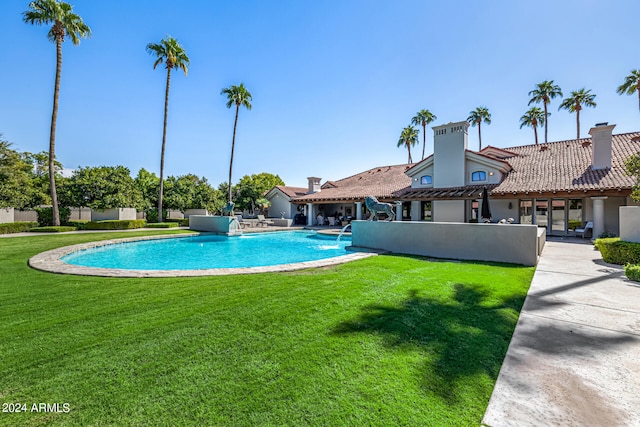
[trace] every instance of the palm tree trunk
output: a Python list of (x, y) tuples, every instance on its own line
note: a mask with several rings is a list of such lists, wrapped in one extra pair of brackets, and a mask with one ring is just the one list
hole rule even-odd
[(545, 145), (548, 141), (548, 116), (547, 103), (545, 102), (543, 102), (545, 117)]
[(533, 126), (535, 139), (535, 144), (538, 145), (538, 140), (537, 129), (537, 125), (535, 125)]
[(423, 160), (425, 155), (426, 141), (426, 123), (423, 122), (423, 143), (422, 160)]
[(408, 156), (408, 164), (412, 164), (412, 158), (410, 150), (410, 143), (407, 142)]
[(576, 116), (577, 134), (577, 140), (581, 139), (580, 138), (580, 108), (578, 105), (576, 108)]
[(161, 152), (160, 172), (160, 176), (158, 206), (158, 217), (157, 222), (163, 222), (163, 188), (164, 166), (164, 162), (166, 142), (166, 135), (168, 115), (169, 92), (170, 88), (170, 79), (171, 67), (167, 67), (167, 78), (165, 94), (164, 119), (163, 126), (163, 134)]
[(636, 92), (637, 90), (638, 98), (638, 106), (640, 111), (640, 77), (637, 84)]
[(60, 220), (55, 179), (55, 141), (58, 106), (58, 102), (60, 86), (62, 59), (62, 44), (63, 40), (61, 37), (57, 37), (56, 44), (56, 52), (57, 56), (56, 63), (56, 71), (54, 91), (53, 107), (50, 132), (49, 153), (49, 163), (48, 161), (50, 188), (52, 203), (52, 208), (53, 226), (61, 226)]
[[(229, 185), (228, 200), (230, 204), (232, 201), (232, 170), (234, 155), (234, 148), (235, 144), (236, 130), (240, 104), (236, 102), (236, 111), (234, 125), (232, 140), (232, 145), (230, 161), (229, 174), (229, 179), (228, 183)], [(233, 211), (229, 212), (230, 217), (233, 215)]]
[(479, 140), (479, 152), (482, 148), (481, 137), (481, 124), (482, 123), (478, 122), (478, 126)]

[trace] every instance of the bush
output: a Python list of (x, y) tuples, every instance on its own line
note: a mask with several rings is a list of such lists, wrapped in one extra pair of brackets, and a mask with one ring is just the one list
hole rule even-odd
[(184, 218), (182, 219), (165, 219), (164, 223), (165, 222), (174, 222), (178, 224), (180, 225), (178, 226), (189, 226), (189, 220), (188, 218)]
[(86, 230), (119, 230), (132, 229), (143, 228), (147, 222), (144, 220), (105, 220), (103, 221), (91, 221), (86, 224)]
[[(152, 222), (154, 223), (158, 222), (158, 210), (156, 209), (150, 209), (145, 212), (146, 214), (146, 221), (150, 223)], [(166, 220), (167, 214), (167, 210), (163, 209), (163, 220)]]
[(165, 222), (161, 223), (148, 223), (144, 226), (147, 228), (177, 228), (179, 224), (177, 223), (179, 222)]
[(65, 225), (73, 226), (77, 228), (79, 230), (86, 230), (87, 224), (91, 221), (87, 220), (70, 220), (72, 221), (68, 221)]
[(605, 262), (619, 265), (632, 264), (640, 264), (640, 243), (627, 242), (623, 241), (618, 238), (600, 238), (595, 240), (594, 244), (600, 251)]
[(624, 266), (625, 275), (626, 275), (628, 279), (635, 281), (640, 282), (640, 265), (636, 265), (628, 264)]
[[(37, 215), (37, 219), (39, 226), (53, 226), (53, 215), (51, 206), (45, 208), (35, 208)], [(64, 207), (60, 206), (59, 209), (59, 218), (62, 225), (68, 222), (71, 212), (69, 208)]]
[(577, 228), (581, 228), (582, 226), (582, 222), (579, 220), (569, 220), (568, 223), (568, 229), (570, 230), (574, 230)]
[(29, 231), (34, 232), (63, 232), (76, 231), (77, 229), (76, 227), (72, 226), (46, 226), (42, 227), (34, 227), (29, 230)]
[(39, 224), (36, 222), (15, 222), (13, 223), (6, 223), (0, 224), (0, 234), (6, 234), (24, 232), (29, 231), (33, 227), (37, 226)]

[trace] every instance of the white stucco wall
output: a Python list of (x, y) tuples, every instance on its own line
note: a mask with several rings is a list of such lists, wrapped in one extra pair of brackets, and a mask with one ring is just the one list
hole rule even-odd
[[(297, 213), (296, 206), (292, 204), (281, 195), (278, 195), (278, 197), (272, 197), (268, 199), (271, 203), (271, 205), (269, 208), (269, 216), (274, 217), (280, 218), (280, 212), (285, 212), (285, 218), (290, 219)], [(292, 213), (293, 210), (296, 213)]]
[(435, 200), (432, 202), (433, 210), (433, 222), (465, 222), (465, 204), (464, 200)]
[(619, 235), (620, 233), (619, 211), (620, 207), (625, 205), (626, 201), (626, 197), (609, 197), (604, 200), (604, 213), (605, 225), (604, 223), (605, 230)]
[(635, 242), (640, 243), (640, 206), (621, 206), (619, 209), (620, 233), (620, 238), (622, 241)]
[(13, 223), (14, 221), (14, 208), (12, 207), (8, 207), (4, 208), (0, 208), (0, 224), (5, 223)]
[(136, 208), (116, 208), (112, 209), (99, 210), (93, 209), (91, 212), (91, 221), (112, 220), (136, 220)]
[[(519, 201), (516, 199), (491, 199), (491, 197), (489, 202), (493, 221), (498, 221), (502, 219), (508, 220), (509, 218), (513, 218), (515, 223), (519, 223)], [(513, 208), (509, 209), (509, 204), (510, 202)]]
[(188, 218), (192, 215), (207, 215), (210, 213), (205, 209), (186, 209), (183, 216), (184, 218)]
[(451, 123), (441, 126), (433, 127), (434, 133), (434, 161), (433, 186), (443, 188), (450, 187), (465, 186), (465, 151), (467, 147), (467, 129), (469, 125), (465, 120), (465, 122)]
[[(498, 169), (494, 167), (489, 167), (488, 165), (477, 162), (471, 160), (467, 160), (465, 167), (465, 178), (468, 185), (495, 184), (500, 183), (502, 177), (502, 173)], [(472, 173), (477, 171), (482, 171), (486, 172), (486, 181), (472, 181)]]
[(503, 262), (535, 266), (539, 255), (538, 228), (533, 225), (512, 224), (508, 225), (488, 224), (413, 222), (389, 222), (356, 221), (352, 222), (352, 243), (354, 247), (360, 247), (385, 250), (392, 252), (442, 258)]

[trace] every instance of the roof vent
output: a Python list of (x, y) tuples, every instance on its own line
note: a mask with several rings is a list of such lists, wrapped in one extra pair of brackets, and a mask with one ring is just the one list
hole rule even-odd
[(602, 123), (597, 123), (596, 122), (595, 127), (600, 127), (609, 125), (608, 124), (608, 122), (600, 122)]

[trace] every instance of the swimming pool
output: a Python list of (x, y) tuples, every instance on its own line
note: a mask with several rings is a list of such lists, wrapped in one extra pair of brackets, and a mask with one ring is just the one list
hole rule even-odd
[(254, 233), (240, 236), (205, 235), (147, 240), (110, 244), (74, 251), (59, 258), (62, 262), (77, 266), (111, 269), (138, 270), (194, 270), (263, 267), (320, 260), (347, 255), (346, 247), (351, 244), (350, 238), (343, 237), (338, 243), (335, 236), (324, 236), (308, 231), (289, 231), (285, 232)]

